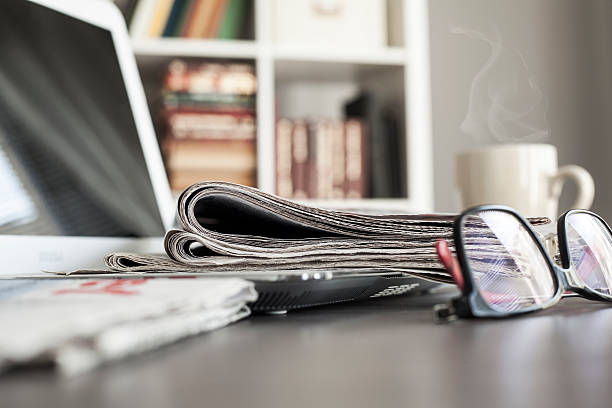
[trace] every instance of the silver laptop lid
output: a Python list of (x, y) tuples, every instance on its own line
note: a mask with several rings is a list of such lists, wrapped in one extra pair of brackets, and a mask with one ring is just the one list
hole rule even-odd
[(0, 161), (0, 234), (95, 236), (160, 236), (170, 226), (174, 212), (171, 197), (145, 99), (123, 19), (111, 2), (92, 0), (1, 0), (0, 12)]

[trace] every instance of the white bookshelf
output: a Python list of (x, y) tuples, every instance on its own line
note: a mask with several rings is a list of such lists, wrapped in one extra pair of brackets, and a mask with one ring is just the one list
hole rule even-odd
[[(258, 187), (266, 192), (275, 192), (274, 136), (277, 102), (284, 107), (306, 110), (302, 116), (312, 115), (308, 108), (301, 107), (298, 93), (292, 100), (277, 101), (277, 95), (291, 99), (292, 85), (302, 83), (304, 88), (316, 88), (317, 83), (323, 83), (322, 90), (326, 92), (338, 92), (338, 98), (352, 89), (371, 82), (371, 78), (386, 77), (396, 81), (388, 84), (381, 92), (392, 93), (399, 106), (403, 106), (406, 168), (406, 199), (371, 199), (344, 201), (315, 200), (310, 203), (327, 207), (374, 208), (413, 211), (433, 211), (433, 171), (432, 160), (428, 14), (427, 0), (388, 0), (388, 5), (400, 13), (390, 13), (389, 23), (401, 29), (393, 36), (393, 45), (380, 48), (320, 47), (276, 44), (272, 40), (272, 0), (255, 0), (254, 15), (255, 31), (253, 40), (217, 40), (170, 38), (151, 39), (147, 38), (133, 38), (133, 48), (142, 71), (146, 72), (148, 66), (163, 64), (175, 57), (214, 58), (252, 61), (255, 65), (258, 81), (257, 103)], [(143, 75), (145, 86), (155, 84), (147, 84), (147, 76)]]
[(257, 48), (254, 41), (246, 40), (218, 40), (196, 39), (172, 38), (146, 39), (132, 39), (133, 52), (138, 56), (174, 57), (178, 56), (189, 57), (254, 59), (257, 57)]
[[(162, 57), (173, 56), (217, 58), (257, 59), (259, 52), (257, 41), (245, 40), (217, 40), (173, 38), (158, 38), (154, 39), (133, 39), (132, 44), (135, 55), (157, 56)], [(282, 60), (312, 62), (343, 63), (349, 63), (357, 65), (395, 65), (402, 66), (407, 62), (407, 56), (404, 47), (395, 46), (369, 50), (366, 55), (359, 49), (344, 49), (313, 47), (278, 45), (271, 45), (268, 51), (274, 60)]]

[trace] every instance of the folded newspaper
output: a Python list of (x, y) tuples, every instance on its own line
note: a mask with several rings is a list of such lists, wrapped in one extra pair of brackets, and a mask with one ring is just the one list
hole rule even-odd
[[(423, 278), (440, 281), (451, 281), (438, 259), (434, 247), (435, 240), (446, 238), (452, 246), (452, 232), (455, 215), (428, 214), (408, 215), (371, 215), (309, 207), (246, 186), (220, 182), (203, 182), (191, 186), (182, 193), (178, 201), (178, 216), (181, 228), (168, 231), (165, 238), (165, 255), (149, 255), (125, 253), (114, 253), (106, 257), (106, 263), (114, 272), (208, 272), (285, 269), (347, 267), (354, 268), (390, 268), (407, 272)], [(536, 225), (550, 223), (549, 218), (530, 218), (531, 223)]]
[(140, 278), (134, 279), (28, 279), (0, 280), (0, 372), (14, 366), (37, 364), (55, 364), (62, 374), (72, 375), (83, 372), (100, 364), (152, 349), (188, 336), (220, 328), (249, 315), (246, 303), (257, 300), (253, 283), (234, 278)]

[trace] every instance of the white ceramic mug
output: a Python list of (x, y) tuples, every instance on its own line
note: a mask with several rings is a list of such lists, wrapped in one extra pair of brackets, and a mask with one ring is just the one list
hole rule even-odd
[(558, 215), (558, 202), (565, 180), (570, 179), (577, 183), (578, 193), (572, 208), (589, 209), (594, 198), (594, 183), (590, 174), (582, 167), (575, 165), (569, 165), (558, 168), (557, 161), (557, 151), (554, 146), (546, 144), (507, 144), (487, 147), (458, 154), (456, 158), (456, 179), (460, 192), (463, 206), (468, 207), (484, 204), (502, 204), (515, 208), (522, 216), (546, 216), (555, 221)]

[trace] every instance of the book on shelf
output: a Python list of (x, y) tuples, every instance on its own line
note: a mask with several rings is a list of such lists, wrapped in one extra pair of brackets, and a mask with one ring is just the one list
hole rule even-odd
[(212, 93), (219, 94), (242, 95), (251, 96), (255, 94), (257, 84), (253, 66), (249, 64), (235, 63), (230, 63), (226, 64), (207, 62), (195, 63), (190, 64), (182, 60), (177, 59), (170, 63), (166, 77), (166, 81), (165, 85), (168, 90), (174, 92), (184, 92), (194, 94), (208, 94)]
[(174, 191), (180, 191), (197, 182), (204, 180), (222, 180), (247, 185), (254, 185), (256, 173), (256, 160), (254, 140), (220, 140), (166, 139), (162, 147), (169, 175), (170, 184)]
[(171, 138), (164, 140), (162, 149), (168, 159), (166, 165), (171, 168), (176, 170), (183, 169), (207, 169), (212, 171), (225, 169), (233, 171), (251, 171), (255, 169), (256, 162), (255, 151), (255, 145), (252, 139), (244, 140), (214, 140), (174, 139)]
[[(303, 199), (315, 194), (314, 187), (315, 187), (316, 173), (310, 171), (316, 166), (309, 166), (310, 158), (313, 154), (309, 152), (309, 148), (308, 127), (304, 120), (294, 122), (293, 129), (291, 134), (290, 143), (291, 148), (290, 153), (290, 158), (292, 165), (292, 170), (291, 177), (293, 188), (293, 193), (287, 197)], [(309, 183), (312, 178), (312, 190)]]
[(368, 188), (372, 198), (397, 198), (405, 196), (405, 185), (402, 166), (403, 150), (400, 121), (400, 115), (392, 105), (385, 103), (372, 94), (363, 93), (345, 104), (344, 109), (346, 118), (360, 119), (366, 128), (368, 146), (367, 157), (369, 164), (369, 184)]
[(249, 0), (139, 0), (130, 27), (130, 32), (133, 38), (153, 38), (166, 37), (236, 39), (247, 37), (250, 25), (248, 21), (253, 2)]
[(164, 124), (165, 132), (160, 144), (172, 191), (181, 191), (193, 183), (209, 180), (219, 180), (252, 186), (256, 186), (256, 126), (254, 112), (254, 96), (256, 89), (256, 80), (252, 66), (247, 64), (227, 64), (191, 63), (181, 60), (174, 60), (169, 64), (164, 82), (162, 111), (160, 116)]
[(218, 93), (200, 93), (178, 92), (164, 92), (164, 103), (167, 108), (198, 111), (201, 110), (211, 110), (226, 112), (235, 112), (237, 113), (244, 112), (254, 113), (254, 96), (222, 94)]
[(276, 125), (276, 147), (275, 151), (276, 173), (276, 191), (279, 196), (286, 197), (293, 197), (293, 191), (294, 191), (292, 175), (293, 168), (292, 157), (292, 135), (293, 123), (286, 119), (280, 119)]
[(282, 119), (277, 122), (276, 131), (276, 157), (277, 193), (285, 198), (304, 199), (357, 199), (367, 197), (368, 190), (367, 151), (367, 140), (364, 126), (360, 120), (296, 120)]
[(177, 110), (173, 107), (173, 111), (167, 111), (166, 120), (171, 131), (171, 137), (178, 139), (199, 139), (220, 140), (224, 139), (239, 140), (252, 140), (255, 132), (255, 120), (251, 112), (246, 110), (242, 112), (229, 113), (217, 111)]
[[(148, 32), (148, 37), (161, 37), (163, 34), (167, 20), (173, 7), (173, 0), (167, 0), (153, 1), (147, 0), (140, 0), (140, 3), (150, 2), (157, 7), (154, 10), (152, 20), (143, 19), (143, 27), (141, 32)], [(146, 13), (142, 15), (146, 18)], [(146, 29), (148, 24), (148, 30)], [(138, 31), (138, 28), (134, 29)], [(134, 18), (136, 18), (136, 13)]]

